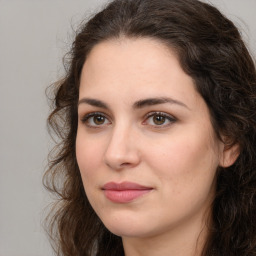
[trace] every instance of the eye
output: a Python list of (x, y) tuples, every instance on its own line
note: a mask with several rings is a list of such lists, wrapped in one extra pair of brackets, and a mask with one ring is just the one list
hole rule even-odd
[(96, 128), (107, 125), (111, 123), (107, 117), (102, 113), (98, 113), (97, 112), (93, 113), (90, 113), (83, 117), (81, 121), (87, 125), (87, 126)]
[(154, 126), (165, 127), (171, 124), (177, 120), (172, 116), (168, 114), (161, 112), (152, 112), (154, 113), (149, 113), (146, 117), (145, 121), (142, 123), (147, 125)]

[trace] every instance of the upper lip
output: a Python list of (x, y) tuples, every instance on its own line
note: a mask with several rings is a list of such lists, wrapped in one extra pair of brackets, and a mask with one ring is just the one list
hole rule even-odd
[(130, 182), (123, 182), (119, 183), (113, 182), (108, 182), (101, 188), (104, 190), (114, 190), (118, 191), (127, 190), (147, 190), (152, 189), (152, 187), (144, 186), (136, 183)]

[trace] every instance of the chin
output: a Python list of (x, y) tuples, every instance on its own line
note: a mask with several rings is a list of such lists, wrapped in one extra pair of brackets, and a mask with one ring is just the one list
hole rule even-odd
[(106, 226), (107, 229), (112, 233), (118, 236), (123, 237), (135, 237), (139, 238), (145, 237), (149, 235), (149, 232), (146, 231), (142, 229), (137, 227), (137, 228), (114, 226)]
[(153, 236), (156, 232), (156, 228), (154, 228), (154, 226), (152, 222), (151, 223), (147, 221), (145, 220), (147, 219), (141, 220), (140, 218), (136, 218), (136, 216), (134, 216), (134, 220), (131, 216), (121, 218), (120, 216), (117, 218), (109, 219), (102, 219), (103, 223), (108, 230), (112, 233), (118, 236), (123, 237), (136, 237), (140, 238), (144, 237)]

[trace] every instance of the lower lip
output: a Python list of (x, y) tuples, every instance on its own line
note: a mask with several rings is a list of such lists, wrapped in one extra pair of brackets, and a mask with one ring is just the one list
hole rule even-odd
[(147, 189), (143, 190), (104, 190), (104, 193), (107, 198), (111, 201), (117, 203), (127, 203), (132, 201), (150, 192), (153, 189)]

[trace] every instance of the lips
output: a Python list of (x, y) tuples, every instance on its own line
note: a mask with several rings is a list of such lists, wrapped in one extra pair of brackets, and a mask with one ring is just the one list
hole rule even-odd
[(127, 203), (132, 201), (152, 191), (153, 187), (147, 187), (136, 183), (128, 182), (117, 183), (113, 182), (109, 182), (104, 185), (102, 189), (106, 197), (111, 201), (117, 203)]

